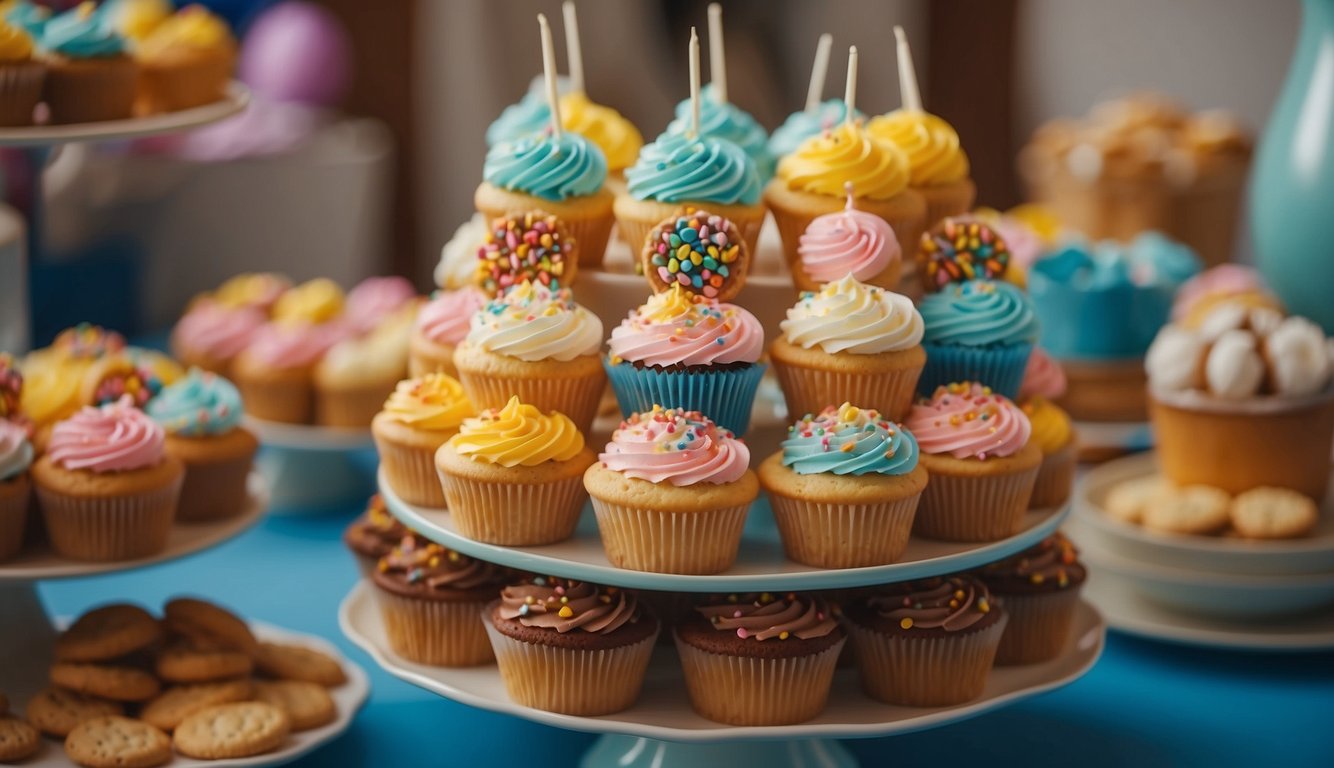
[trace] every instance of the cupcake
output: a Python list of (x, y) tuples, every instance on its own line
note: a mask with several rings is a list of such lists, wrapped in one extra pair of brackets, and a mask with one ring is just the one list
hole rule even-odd
[(315, 392), (315, 423), (322, 426), (363, 429), (369, 425), (387, 396), (407, 373), (410, 340), (417, 309), (413, 301), (395, 310), (362, 336), (347, 338), (330, 347), (314, 368), (313, 377)]
[(464, 419), (474, 414), (475, 410), (458, 381), (445, 374), (436, 373), (400, 382), (371, 422), (371, 428), (387, 483), (395, 494), (410, 504), (439, 508), (446, 506), (435, 467), (435, 452), (448, 440), (456, 434)]
[(1057, 532), (1035, 546), (1003, 560), (987, 565), (977, 573), (1009, 618), (994, 662), (999, 665), (1033, 664), (1052, 660), (1064, 651), (1069, 641), (1082, 586), (1087, 576), (1086, 568), (1078, 561), (1076, 548), (1064, 535)]
[(265, 312), (253, 306), (230, 306), (206, 297), (192, 303), (173, 329), (170, 338), (170, 347), (173, 355), (186, 366), (195, 367), (223, 375), (229, 375), (232, 362), (253, 340), (267, 320)]
[(141, 66), (140, 92), (149, 112), (170, 112), (209, 104), (223, 99), (237, 59), (237, 44), (225, 22), (200, 5), (188, 5), (158, 25), (135, 46), (135, 55)]
[(938, 387), (931, 397), (914, 406), (904, 424), (917, 439), (921, 460), (930, 478), (919, 505), (913, 533), (929, 538), (970, 542), (995, 541), (1018, 533), (1044, 456), (1038, 446), (1031, 440), (1032, 426), (1023, 411), (1009, 399), (980, 384), (965, 382)]
[(82, 323), (61, 332), (49, 347), (33, 351), (25, 357), (21, 366), (25, 384), (21, 390), (20, 411), (31, 421), (34, 446), (41, 452), (55, 423), (72, 415), (83, 406), (83, 382), (89, 370), (104, 357), (123, 353), (126, 348), (125, 338), (119, 334), (91, 324)]
[(33, 123), (35, 107), (41, 99), (46, 67), (33, 58), (34, 46), (31, 36), (19, 26), (5, 22), (0, 22), (0, 126), (27, 126)]
[(651, 410), (655, 404), (702, 412), (720, 425), (740, 435), (748, 429), (754, 397), (766, 367), (759, 360), (764, 350), (763, 331), (757, 319), (744, 308), (691, 294), (676, 284), (667, 290), (650, 297), (646, 303), (633, 311), (612, 333), (608, 343), (607, 371), (623, 415)]
[(161, 391), (163, 383), (153, 370), (132, 356), (132, 349), (105, 356), (95, 362), (84, 372), (80, 389), (80, 400), (82, 405), (100, 406), (118, 401), (126, 396), (134, 407), (144, 409)]
[(603, 544), (609, 561), (618, 568), (665, 573), (705, 574), (726, 571), (735, 561), (748, 509), (758, 494), (759, 484), (749, 467), (749, 448), (700, 413), (654, 406), (652, 410), (630, 416), (613, 434), (598, 462), (589, 467), (582, 481), (593, 503)]
[(16, 555), (22, 548), (30, 503), (31, 485), (29, 478), (29, 470), (34, 458), (34, 451), (24, 428), (14, 421), (0, 418), (0, 562), (10, 559)]
[(361, 576), (369, 578), (375, 570), (380, 559), (390, 554), (407, 537), (414, 537), (413, 532), (390, 513), (381, 495), (377, 493), (370, 497), (363, 512), (344, 529), (342, 539), (345, 546), (355, 557)]
[(41, 59), (47, 70), (44, 95), (52, 123), (79, 123), (131, 118), (140, 68), (126, 52), (126, 40), (105, 25), (95, 12), (93, 3), (86, 2), (44, 23), (39, 45), (44, 52)]
[(1054, 508), (1063, 505), (1069, 498), (1073, 488), (1075, 471), (1078, 457), (1074, 429), (1068, 414), (1045, 398), (1038, 396), (1023, 401), (1021, 408), (1031, 424), (1031, 440), (1042, 452), (1042, 459), (1029, 502), (1029, 508)]
[(371, 577), (389, 645), (395, 654), (412, 663), (444, 667), (465, 667), (491, 663), (494, 657), (487, 635), (479, 619), (504, 584), (503, 572), (495, 566), (432, 543), (409, 536), (380, 560)]
[(925, 226), (929, 228), (941, 219), (966, 213), (971, 209), (976, 193), (976, 187), (969, 175), (969, 160), (960, 145), (959, 136), (952, 126), (938, 116), (922, 111), (902, 108), (874, 118), (866, 125), (867, 132), (875, 138), (893, 144), (907, 156), (909, 169), (909, 188), (921, 195), (926, 203)]
[(6, 5), (4, 20), (8, 23), (22, 29), (34, 40), (40, 40), (44, 29), (51, 17), (51, 11), (48, 7), (34, 3), (29, 0), (15, 0), (17, 1)]
[(957, 381), (979, 380), (1007, 398), (1017, 397), (1029, 357), (1039, 335), (1039, 323), (1032, 303), (1024, 293), (1009, 283), (991, 280), (969, 280), (961, 283), (949, 283), (942, 291), (925, 296), (919, 308), (925, 329), (921, 340), (927, 360), (918, 383), (918, 393), (929, 394), (941, 386)]
[(901, 419), (910, 408), (922, 369), (928, 361), (921, 345), (924, 320), (907, 297), (856, 281), (850, 274), (826, 285), (817, 293), (805, 293), (780, 324), (782, 334), (772, 342), (769, 351), (790, 415), (797, 417), (820, 412), (832, 403), (855, 402), (879, 411), (892, 420)]
[(471, 324), (472, 316), (487, 303), (486, 295), (473, 286), (460, 289), (437, 291), (428, 302), (422, 305), (417, 314), (409, 344), (408, 374), (413, 378), (429, 373), (443, 373), (458, 376), (453, 360), (454, 348), (465, 339)]
[[(774, 174), (776, 157), (768, 150), (768, 134), (755, 118), (732, 102), (724, 100), (713, 83), (708, 83), (700, 89), (699, 137), (725, 140), (737, 146), (751, 158), (762, 184)], [(684, 135), (692, 131), (692, 103), (689, 97), (677, 103), (675, 107), (675, 117), (667, 127), (665, 132)]]
[(1206, 317), (1222, 304), (1240, 304), (1247, 307), (1283, 311), (1283, 304), (1267, 285), (1256, 269), (1242, 264), (1224, 263), (1199, 273), (1179, 285), (1173, 300), (1171, 310), (1171, 321), (1192, 329), (1201, 327)]
[(607, 380), (599, 354), (604, 335), (600, 318), (574, 302), (569, 289), (553, 290), (527, 281), (520, 283), (473, 315), (469, 332), (455, 351), (454, 363), (467, 394), (477, 408), (501, 408), (514, 396), (544, 411), (555, 410), (567, 415), (584, 432), (590, 427)]
[(858, 281), (890, 290), (898, 288), (902, 272), (901, 250), (893, 230), (887, 222), (878, 216), (857, 209), (850, 182), (847, 188), (847, 202), (844, 210), (819, 216), (812, 220), (800, 237), (797, 260), (792, 266), (792, 275), (797, 288), (802, 291), (817, 291), (825, 285), (850, 275)]
[(231, 382), (212, 373), (193, 368), (186, 377), (166, 387), (147, 406), (147, 413), (161, 425), (166, 434), (165, 447), (167, 455), (178, 459), (186, 468), (176, 519), (189, 522), (222, 519), (236, 516), (246, 508), (247, 480), (258, 445), (255, 436), (241, 426), (243, 411), (240, 393)]
[(106, 562), (148, 557), (165, 549), (176, 511), (184, 474), (182, 461), (166, 453), (163, 428), (126, 400), (98, 408), (86, 407), (54, 427), (45, 454), (32, 465), (32, 476), (51, 543), (58, 554), (71, 559)]
[(942, 707), (962, 704), (981, 696), (1009, 618), (1006, 611), (993, 603), (988, 589), (981, 581), (969, 576), (954, 576), (887, 585), (869, 597), (855, 602), (844, 608), (845, 623), (860, 667), (863, 690), (871, 697), (891, 705), (918, 707)]
[[(805, 109), (791, 113), (779, 127), (770, 135), (767, 145), (769, 155), (776, 159), (780, 159), (796, 151), (806, 140), (819, 135), (846, 121), (846, 104), (842, 98), (824, 100), (816, 105), (814, 109)], [(860, 120), (866, 118), (863, 112), (854, 108), (854, 118)]]
[(522, 706), (569, 715), (588, 717), (614, 713), (630, 707), (638, 698), (660, 625), (657, 619), (643, 609), (632, 592), (575, 581), (539, 576), (506, 587), (482, 615), (509, 698)]
[(661, 292), (675, 286), (708, 299), (728, 301), (736, 297), (744, 285), (752, 257), (738, 228), (730, 220), (703, 210), (696, 210), (691, 213), (667, 217), (650, 231), (637, 258), (639, 271), (644, 274), (654, 292)]
[(788, 559), (822, 568), (854, 568), (895, 563), (906, 548), (919, 500), (928, 480), (926, 471), (919, 463), (919, 451), (914, 437), (899, 425), (885, 419), (879, 412), (845, 403), (838, 407), (830, 406), (815, 416), (808, 415), (791, 427), (780, 451), (767, 458), (759, 467), (759, 481), (767, 492)]
[(480, 542), (510, 546), (530, 546), (560, 542), (572, 534), (587, 496), (582, 474), (596, 460), (573, 421), (559, 412), (545, 412), (512, 396), (504, 408), (483, 410), (479, 416), (464, 420), (458, 433), (437, 450), (435, 459), (445, 499), (455, 526), (462, 535)]
[(456, 290), (468, 287), (475, 287), (478, 283), (478, 253), (487, 238), (487, 234), (490, 230), (490, 220), (480, 213), (474, 213), (471, 217), (458, 226), (451, 238), (442, 246), (440, 258), (433, 272), (434, 283), (442, 290)]
[[(415, 309), (416, 291), (408, 280), (399, 276), (367, 277), (351, 289), (346, 295), (341, 319), (346, 323), (354, 334), (362, 335), (371, 333), (409, 309)], [(415, 317), (415, 310), (407, 314)]]
[(702, 604), (675, 627), (675, 638), (692, 706), (699, 715), (713, 721), (738, 726), (774, 726), (800, 723), (818, 716), (825, 708), (839, 654), (847, 639), (829, 605), (817, 597), (802, 594), (764, 595), (731, 595)]
[(109, 0), (97, 8), (105, 24), (132, 43), (137, 45), (145, 39), (164, 22), (171, 18), (175, 10), (169, 0)]
[[(291, 280), (281, 273), (240, 273), (225, 281), (207, 297), (227, 307), (251, 307), (268, 313), (272, 310), (282, 296), (293, 287)], [(322, 289), (325, 293), (329, 293), (327, 285), (328, 281), (312, 281)], [(297, 294), (300, 297), (311, 292), (309, 282), (306, 288)]]

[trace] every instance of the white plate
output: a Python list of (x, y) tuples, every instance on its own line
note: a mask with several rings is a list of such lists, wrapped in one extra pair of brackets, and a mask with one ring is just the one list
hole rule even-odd
[(573, 537), (561, 543), (537, 547), (506, 547), (476, 542), (458, 533), (447, 510), (412, 506), (398, 498), (388, 486), (381, 469), (379, 489), (390, 511), (408, 526), (429, 539), (470, 556), (518, 569), (630, 588), (698, 592), (838, 589), (908, 580), (966, 570), (1002, 558), (1035, 544), (1058, 528), (1070, 507), (1031, 511), (1025, 516), (1022, 532), (1004, 540), (987, 543), (944, 542), (912, 537), (900, 562), (890, 565), (845, 569), (819, 569), (786, 559), (766, 497), (762, 494), (751, 507), (736, 563), (726, 573), (711, 575), (662, 574), (620, 569), (607, 561), (591, 506), (587, 503)]
[(776, 727), (737, 727), (723, 725), (698, 716), (690, 707), (675, 650), (660, 646), (655, 652), (639, 702), (626, 711), (601, 717), (585, 718), (547, 712), (517, 705), (508, 698), (496, 666), (451, 669), (418, 665), (403, 660), (391, 652), (369, 586), (362, 582), (354, 588), (340, 606), (340, 624), (345, 634), (370, 654), (379, 665), (397, 677), (460, 703), (571, 730), (621, 734), (682, 742), (714, 742), (822, 737), (843, 738), (882, 736), (921, 730), (967, 719), (1072, 682), (1089, 670), (1102, 652), (1106, 626), (1096, 610), (1082, 602), (1069, 646), (1062, 656), (1048, 663), (993, 669), (982, 697), (960, 707), (914, 708), (887, 705), (868, 698), (861, 691), (854, 669), (841, 669), (836, 673), (827, 709), (818, 717), (805, 723)]
[(253, 432), (264, 447), (313, 452), (340, 452), (371, 447), (373, 439), (369, 428), (341, 428), (276, 422), (265, 420), (246, 414), (243, 419), (244, 426)]
[(1120, 521), (1104, 513), (1102, 506), (1107, 494), (1120, 482), (1141, 478), (1157, 473), (1155, 454), (1149, 453), (1108, 462), (1091, 470), (1075, 490), (1073, 516), (1103, 536), (1109, 548), (1128, 558), (1187, 569), (1232, 574), (1268, 575), (1334, 573), (1334, 487), (1322, 505), (1320, 522), (1315, 532), (1305, 538), (1266, 541), (1214, 536), (1171, 535), (1147, 530), (1140, 526)]
[(75, 124), (0, 128), (0, 146), (20, 147), (25, 146), (38, 146), (87, 141), (113, 141), (176, 132), (209, 124), (238, 113), (245, 109), (250, 100), (250, 93), (242, 83), (233, 81), (222, 100), (199, 107), (146, 117)]

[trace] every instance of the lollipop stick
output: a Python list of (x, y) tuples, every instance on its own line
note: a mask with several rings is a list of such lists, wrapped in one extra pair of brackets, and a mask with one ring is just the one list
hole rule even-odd
[(561, 120), (556, 74), (556, 69), (554, 45), (550, 28), (547, 19), (544, 14), (538, 14), (542, 45), (544, 74), (546, 85), (547, 98), (551, 115), (551, 127), (554, 136), (558, 138), (562, 135)]
[(858, 62), (858, 52), (855, 45), (849, 48), (849, 54), (845, 94), (845, 123), (850, 124), (854, 123)]
[(567, 50), (568, 66), (570, 74), (572, 92), (585, 93), (585, 85), (581, 44), (575, 4), (572, 0), (565, 0), (562, 6)]
[(832, 47), (832, 34), (826, 33), (821, 35), (818, 42), (805, 105), (805, 112), (812, 113), (817, 111), (822, 98)]
[(690, 132), (691, 137), (699, 137), (700, 117), (700, 48), (696, 30), (692, 25), (689, 47), (690, 93), (692, 113)]
[(714, 87), (714, 96), (718, 103), (728, 103), (727, 77), (722, 20), (722, 7), (717, 3), (711, 3), (708, 8), (710, 47), (711, 81)]
[(901, 94), (902, 108), (907, 111), (922, 112), (922, 105), (909, 44), (904, 29), (896, 25), (894, 29), (897, 45), (897, 52), (898, 70)]

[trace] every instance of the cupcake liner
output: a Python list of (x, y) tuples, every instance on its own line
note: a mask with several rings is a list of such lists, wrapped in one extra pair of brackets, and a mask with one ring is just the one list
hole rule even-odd
[(177, 61), (141, 67), (140, 91), (149, 110), (155, 112), (167, 112), (181, 110), (213, 103), (223, 98), (235, 63), (235, 54), (228, 52), (219, 52), (215, 54), (200, 54), (187, 61)]
[(396, 594), (377, 586), (373, 592), (382, 617), (387, 638), (394, 653), (411, 662), (440, 667), (463, 667), (490, 664), (495, 657), (479, 616), (489, 601), (463, 601), (457, 602), (408, 597)]
[(602, 377), (588, 378), (563, 377), (533, 378), (494, 375), (460, 369), (460, 379), (471, 402), (479, 409), (503, 407), (513, 395), (523, 402), (535, 406), (544, 412), (555, 410), (569, 417), (583, 434), (588, 432), (596, 415), (605, 383)]
[(582, 473), (552, 482), (538, 483), (494, 482), (439, 472), (439, 481), (453, 521), (460, 534), (475, 541), (508, 546), (526, 546), (550, 544), (569, 538), (577, 524), (587, 493), (584, 488)]
[(396, 379), (377, 385), (356, 387), (345, 389), (330, 389), (317, 386), (315, 392), (315, 424), (322, 426), (345, 428), (367, 428), (377, 413), (381, 410), (386, 399), (393, 391), (398, 379)]
[(85, 496), (69, 495), (38, 485), (37, 494), (50, 541), (57, 554), (73, 559), (96, 562), (110, 562), (151, 556), (165, 549), (175, 516), (183, 481), (183, 475), (177, 475), (169, 484), (125, 495), (111, 496)]
[(1029, 509), (1038, 509), (1059, 507), (1069, 499), (1073, 487), (1077, 458), (1077, 450), (1073, 439), (1068, 444), (1052, 454), (1045, 455), (1038, 471), (1028, 505)]
[(1052, 592), (1026, 594), (992, 595), (1005, 610), (1009, 623), (1001, 639), (995, 660), (996, 665), (1021, 665), (1048, 661), (1060, 655), (1067, 645), (1080, 596), (1081, 585)]
[(750, 504), (696, 511), (661, 510), (624, 505), (592, 497), (600, 534), (608, 560), (617, 568), (660, 573), (691, 574), (714, 574), (730, 569), (736, 558)]
[(596, 716), (614, 713), (632, 706), (638, 698), (657, 636), (656, 632), (638, 643), (602, 650), (582, 650), (529, 643), (507, 636), (495, 628), (488, 609), (483, 611), (481, 621), (489, 638), (508, 694), (518, 704), (536, 709), (578, 716)]
[(31, 126), (34, 118), (34, 111), (41, 98), (46, 69), (39, 63), (31, 61), (0, 63), (0, 126), (9, 127)]
[(440, 477), (434, 459), (436, 447), (404, 445), (382, 437), (373, 430), (372, 434), (380, 461), (380, 466), (391, 489), (404, 501), (413, 505), (440, 509), (446, 506), (445, 496), (442, 490)]
[(313, 412), (314, 389), (310, 378), (257, 381), (250, 381), (243, 376), (238, 376), (235, 382), (242, 396), (246, 412), (259, 419), (276, 422), (302, 424), (309, 423)]
[(742, 436), (748, 428), (755, 395), (766, 368), (764, 364), (758, 363), (739, 369), (665, 370), (648, 367), (641, 368), (629, 363), (612, 364), (608, 362), (605, 366), (623, 416), (650, 410), (654, 404), (670, 408), (676, 407), (699, 411), (738, 436)]
[(803, 722), (818, 716), (825, 708), (840, 652), (847, 638), (820, 652), (805, 656), (773, 659), (719, 654), (696, 648), (676, 637), (676, 643), (691, 703), (696, 712), (709, 720), (736, 726), (784, 725)]
[(847, 622), (847, 627), (861, 671), (862, 688), (871, 697), (886, 703), (905, 706), (930, 707), (958, 705), (973, 700), (982, 694), (1000, 642), (1009, 620), (1008, 615), (1002, 615), (996, 622), (981, 630), (912, 637), (878, 632)]
[(933, 472), (923, 492), (913, 528), (913, 533), (927, 538), (950, 541), (973, 542), (997, 541), (1016, 534), (1020, 529), (1039, 467), (1000, 475), (979, 475), (957, 476)]
[(18, 477), (5, 481), (0, 481), (0, 562), (10, 559), (19, 553), (23, 548), (31, 497), (31, 483), (24, 473)]
[(958, 345), (944, 345), (922, 342), (928, 358), (917, 387), (919, 393), (928, 396), (939, 386), (957, 382), (973, 381), (978, 382), (1011, 399), (1017, 398), (1029, 356), (1033, 347), (1027, 343), (981, 347), (970, 347)]
[(410, 378), (418, 378), (429, 373), (441, 372), (457, 379), (458, 373), (453, 361), (454, 344), (437, 344), (415, 335), (410, 340), (408, 367)]
[(127, 55), (101, 58), (73, 59), (54, 57), (48, 62), (44, 93), (52, 124), (69, 124), (131, 118), (137, 89), (138, 67)]
[(903, 420), (910, 409), (917, 390), (921, 368), (906, 368), (889, 372), (858, 372), (827, 370), (794, 365), (774, 358), (774, 369), (785, 399), (790, 420), (795, 420), (809, 413), (818, 413), (826, 407), (850, 402), (862, 407), (875, 408), (893, 420)]
[(886, 502), (863, 504), (831, 503), (808, 499), (794, 499), (770, 492), (769, 497), (786, 556), (793, 561), (820, 568), (839, 569), (892, 564), (900, 558), (907, 546), (921, 494)]
[(229, 460), (206, 463), (185, 463), (185, 473), (181, 488), (176, 520), (183, 522), (215, 521), (237, 516), (245, 510), (248, 496), (247, 481), (252, 464), (253, 452)]

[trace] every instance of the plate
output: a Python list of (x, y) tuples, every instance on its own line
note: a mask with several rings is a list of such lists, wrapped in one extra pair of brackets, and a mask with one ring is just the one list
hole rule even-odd
[(1104, 512), (1102, 505), (1108, 493), (1118, 483), (1157, 473), (1155, 454), (1149, 453), (1116, 460), (1092, 469), (1074, 491), (1074, 517), (1100, 535), (1111, 550), (1133, 560), (1170, 565), (1185, 569), (1232, 574), (1267, 575), (1296, 575), (1334, 572), (1334, 487), (1322, 505), (1320, 523), (1312, 535), (1298, 539), (1272, 540), (1251, 540), (1236, 538), (1163, 534), (1115, 519)]
[(378, 665), (397, 677), (465, 705), (511, 715), (569, 730), (631, 735), (678, 742), (712, 743), (745, 740), (787, 740), (817, 737), (850, 738), (884, 736), (932, 728), (976, 716), (1073, 682), (1093, 667), (1103, 648), (1106, 626), (1096, 610), (1085, 602), (1080, 606), (1069, 646), (1062, 656), (1048, 663), (993, 669), (982, 697), (959, 707), (912, 708), (887, 705), (868, 698), (861, 691), (853, 668), (837, 670), (826, 710), (816, 719), (796, 725), (761, 727), (735, 727), (712, 722), (697, 715), (690, 707), (675, 650), (661, 645), (655, 652), (640, 700), (630, 709), (607, 716), (586, 718), (552, 713), (517, 705), (508, 698), (496, 666), (449, 669), (407, 663), (389, 650), (381, 621), (368, 585), (363, 582), (354, 587), (339, 609), (342, 632), (371, 655)]
[(736, 564), (725, 573), (713, 575), (662, 574), (621, 569), (610, 564), (605, 556), (591, 505), (587, 503), (573, 537), (563, 542), (539, 547), (506, 547), (477, 542), (458, 534), (447, 511), (413, 506), (397, 498), (380, 473), (379, 489), (390, 511), (408, 526), (435, 542), (476, 558), (523, 570), (629, 588), (699, 592), (730, 592), (835, 589), (887, 583), (962, 571), (1002, 558), (1033, 545), (1057, 529), (1070, 507), (1031, 511), (1025, 516), (1021, 533), (1003, 540), (984, 544), (935, 541), (912, 537), (900, 562), (882, 566), (829, 570), (804, 565), (786, 559), (766, 496), (762, 494), (751, 507)]
[(113, 141), (176, 132), (209, 124), (243, 111), (250, 102), (250, 91), (239, 82), (234, 81), (229, 84), (223, 100), (189, 109), (145, 117), (74, 124), (0, 128), (0, 146), (20, 147), (89, 141)]
[(243, 418), (243, 425), (253, 432), (264, 447), (313, 452), (340, 452), (372, 447), (373, 441), (370, 429), (342, 428), (268, 421), (246, 414)]

